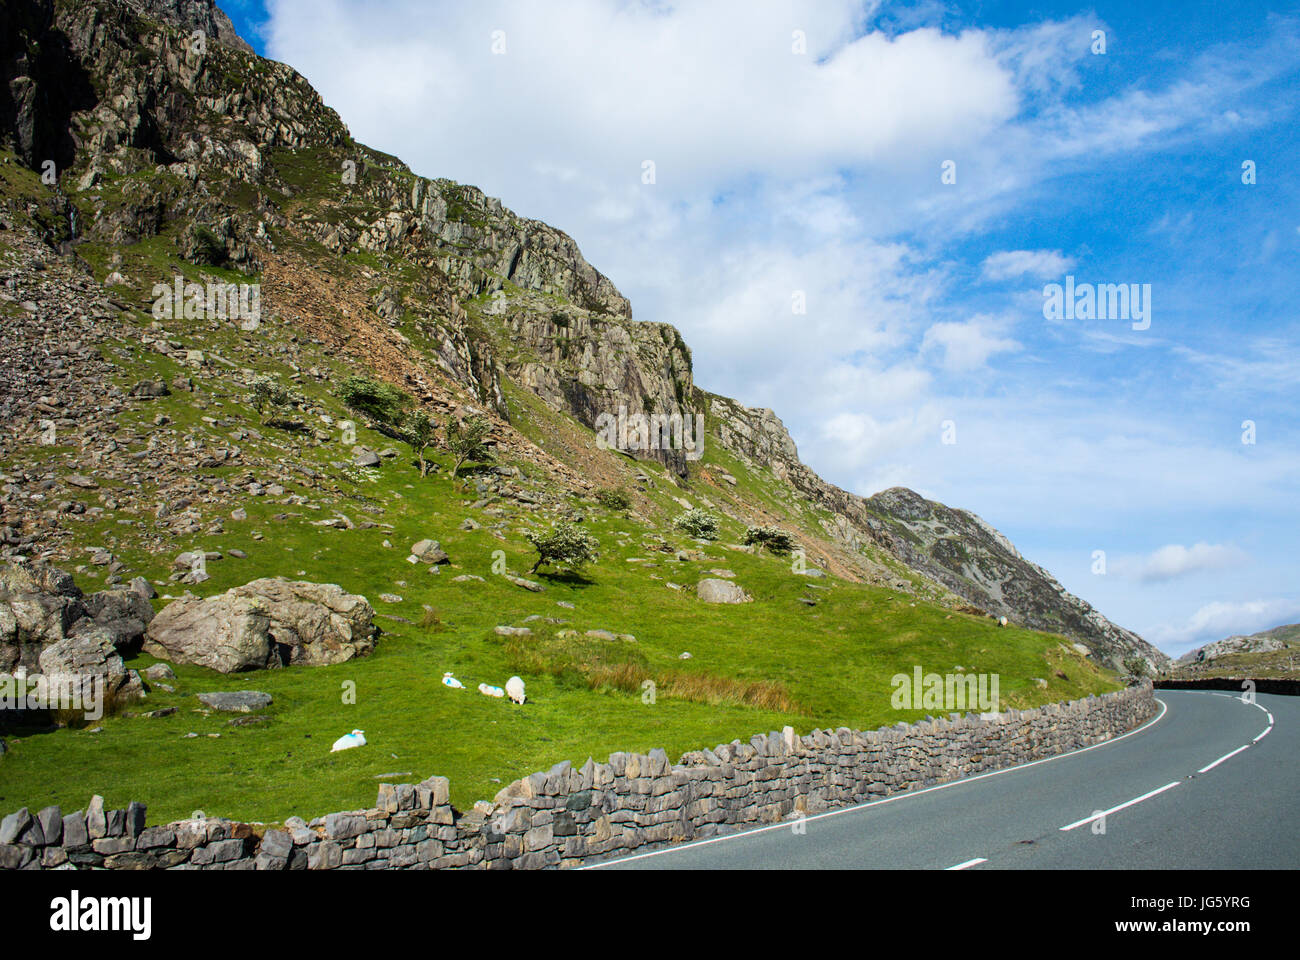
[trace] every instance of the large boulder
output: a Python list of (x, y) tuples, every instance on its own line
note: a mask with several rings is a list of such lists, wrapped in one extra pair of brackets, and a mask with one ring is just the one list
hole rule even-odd
[(175, 600), (161, 611), (150, 624), (143, 645), (146, 653), (175, 662), (195, 664), (224, 673), (273, 667), (269, 618), (262, 607), (253, 599), (225, 594), (206, 599), (186, 598)]
[(748, 602), (752, 600), (738, 584), (724, 579), (708, 578), (700, 581), (697, 587), (697, 595), (700, 600), (707, 603), (736, 604)]
[(371, 653), (378, 631), (373, 622), (374, 611), (364, 597), (346, 593), (339, 586), (275, 578), (254, 581), (209, 599), (181, 598), (168, 605), (150, 622), (144, 645), (145, 651), (160, 658), (208, 667), (222, 673), (296, 665), (320, 665), (338, 663)]

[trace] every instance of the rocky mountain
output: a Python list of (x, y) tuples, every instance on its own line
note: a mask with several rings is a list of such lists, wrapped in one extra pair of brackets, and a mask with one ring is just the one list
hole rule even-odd
[(1267, 653), (1300, 647), (1300, 623), (1280, 626), (1246, 636), (1237, 635), (1209, 643), (1190, 651), (1177, 659), (1177, 664), (1182, 665), (1213, 660), (1226, 655)]
[[(416, 176), (397, 159), (355, 142), (340, 119), (293, 68), (255, 56), (210, 0), (13, 0), (0, 7), (0, 138), (25, 170), (4, 173), (6, 341), (0, 346), (8, 373), (0, 390), (0, 454), (9, 465), (46, 430), (79, 438), (75, 450), (50, 443), (47, 460), (6, 475), (0, 529), (4, 555), (63, 558), (82, 546), (76, 518), (96, 521), (145, 496), (154, 521), (137, 531), (142, 545), (221, 528), (213, 513), (251, 490), (294, 483), (328, 494), (349, 463), (306, 464), (302, 451), (339, 446), (323, 390), (334, 385), (333, 361), (370, 373), (441, 418), (482, 410), (492, 421), (492, 443), (536, 468), (535, 476), (496, 475), (483, 490), (525, 503), (553, 504), (604, 485), (652, 483), (635, 461), (661, 464), (680, 504), (703, 503), (742, 523), (780, 525), (797, 534), (812, 561), (843, 577), (883, 585), (928, 600), (1067, 635), (1113, 666), (1134, 652), (1160, 663), (1164, 656), (1075, 597), (980, 518), (895, 488), (865, 499), (826, 483), (803, 463), (778, 416), (705, 391), (693, 381), (690, 351), (673, 326), (633, 318), (630, 302), (584, 258), (574, 240), (551, 226), (518, 216), (474, 187)], [(291, 418), (304, 428), (295, 436), (201, 433), (202, 423), (121, 430), (120, 415), (150, 391), (204, 390), (214, 405), (230, 404), (268, 359), (278, 364), (299, 396)], [(183, 334), (158, 310), (159, 290), (177, 276), (221, 285), (254, 282), (260, 291), (260, 316), (240, 332), (223, 318), (203, 317)], [(606, 452), (592, 439), (602, 417), (703, 414), (708, 454), (697, 461), (678, 445)], [(115, 363), (128, 357), (143, 372), (157, 356), (190, 366), (195, 375), (119, 388), (111, 383)], [(113, 491), (92, 508), (59, 496), (54, 466), (114, 480)], [(203, 422), (224, 424), (215, 405)]]
[(188, 33), (198, 32), (236, 50), (252, 54), (253, 50), (236, 31), (228, 17), (219, 7), (207, 0), (125, 0), (129, 5), (144, 18), (168, 24)]
[(893, 488), (865, 499), (827, 483), (798, 459), (796, 446), (773, 411), (747, 409), (722, 398), (712, 398), (711, 411), (720, 422), (721, 440), (752, 462), (771, 471), (831, 515), (821, 521), (828, 536), (857, 550), (865, 543), (875, 544), (916, 572), (978, 608), (1040, 630), (1057, 632), (1079, 639), (1116, 665), (1130, 651), (1159, 664), (1165, 657), (1131, 631), (1116, 626), (1087, 603), (1067, 592), (1047, 570), (1025, 559), (1006, 537), (973, 513), (924, 499), (906, 488)]

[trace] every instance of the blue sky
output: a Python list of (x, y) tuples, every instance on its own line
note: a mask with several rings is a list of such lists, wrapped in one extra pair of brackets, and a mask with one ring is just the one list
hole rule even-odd
[[(1300, 528), (1300, 329), (1296, 278), (1300, 276), (1300, 10), (1295, 5), (1143, 4), (864, 4), (853, 0), (639, 3), (622, 0), (423, 2), (416, 0), (233, 0), (222, 5), (257, 51), (298, 67), (363, 142), (401, 157), (419, 173), (474, 183), (516, 211), (563, 228), (632, 301), (637, 318), (675, 323), (693, 348), (698, 384), (780, 414), (809, 464), (835, 483), (865, 495), (899, 484), (983, 516), (1078, 595), (1174, 655), (1218, 637), (1300, 620), (1295, 534)], [(1042, 290), (1069, 274), (1081, 282), (1151, 284), (1151, 328), (1138, 331), (1123, 319), (1045, 320)], [(941, 443), (944, 422), (955, 425), (956, 444)], [(1242, 444), (1245, 420), (1255, 423), (1255, 444)], [(1246, 160), (1255, 163), (1256, 183), (1241, 182)], [(807, 299), (806, 315), (791, 311), (796, 291)], [(644, 161), (655, 162), (655, 183), (643, 183)]]

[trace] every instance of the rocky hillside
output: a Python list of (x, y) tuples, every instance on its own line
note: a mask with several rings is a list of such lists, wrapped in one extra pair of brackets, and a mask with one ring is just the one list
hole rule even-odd
[(1189, 652), (1178, 658), (1177, 666), (1211, 661), (1234, 654), (1263, 654), (1300, 648), (1300, 624), (1278, 626), (1249, 636), (1233, 636), (1206, 644)]
[(719, 426), (721, 441), (759, 467), (766, 468), (831, 515), (821, 522), (828, 536), (860, 552), (865, 544), (873, 544), (921, 575), (978, 608), (1040, 630), (1058, 632), (1082, 641), (1117, 666), (1130, 651), (1159, 664), (1165, 656), (1133, 633), (1110, 622), (1087, 603), (1067, 592), (1048, 571), (1025, 559), (1006, 537), (973, 513), (928, 500), (905, 488), (893, 488), (865, 499), (827, 483), (798, 459), (796, 447), (780, 420), (770, 410), (746, 408), (720, 397), (711, 397), (710, 409)]
[[(662, 482), (678, 504), (706, 506), (739, 523), (781, 526), (797, 536), (811, 562), (845, 579), (883, 585), (922, 599), (1068, 635), (1114, 666), (1133, 651), (1161, 663), (1163, 655), (1077, 599), (978, 517), (895, 489), (864, 499), (829, 485), (803, 464), (777, 415), (708, 393), (693, 382), (690, 351), (671, 325), (633, 320), (631, 305), (562, 231), (515, 215), (474, 187), (416, 176), (398, 160), (355, 142), (339, 118), (292, 68), (253, 55), (211, 0), (19, 0), (0, 6), (0, 134), (7, 149), (3, 186), (5, 380), (0, 387), (0, 457), (6, 468), (0, 534), (3, 555), (69, 560), (109, 541), (163, 551), (178, 537), (217, 532), (242, 499), (276, 488), (294, 505), (329, 509), (356, 465), (383, 452), (340, 448), (337, 382), (357, 370), (376, 376), (440, 419), (484, 411), (503, 461), (521, 464), (477, 481), (481, 496), (560, 511), (567, 495), (627, 484), (642, 493)], [(695, 460), (679, 448), (632, 451), (667, 470), (658, 481), (632, 458), (598, 448), (591, 430), (618, 413), (705, 415), (705, 456)], [(158, 287), (183, 282), (259, 285), (260, 318), (241, 326), (222, 316), (160, 316)], [(240, 426), (231, 416), (269, 365), (293, 395), (288, 431)], [(198, 412), (183, 423), (172, 413), (145, 414), (150, 399), (177, 392), (190, 395)]]

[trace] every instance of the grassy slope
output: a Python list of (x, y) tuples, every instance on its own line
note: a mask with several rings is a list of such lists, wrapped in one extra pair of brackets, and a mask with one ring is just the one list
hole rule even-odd
[[(227, 555), (207, 566), (213, 579), (192, 590), (205, 597), (264, 575), (336, 582), (374, 603), (385, 630), (373, 657), (343, 665), (228, 676), (178, 666), (177, 694), (155, 691), (138, 711), (177, 706), (179, 713), (163, 718), (109, 716), (99, 732), (75, 728), (12, 738), (0, 768), (0, 808), (83, 805), (93, 792), (116, 806), (136, 798), (150, 803), (150, 822), (164, 822), (201, 808), (209, 814), (273, 821), (372, 804), (378, 775), (397, 772), (405, 782), (440, 773), (451, 778), (453, 800), (462, 808), (494, 794), (501, 784), (556, 762), (664, 746), (671, 755), (791, 724), (802, 733), (815, 726), (875, 727), (924, 715), (890, 709), (890, 676), (920, 665), (928, 671), (998, 673), (1004, 705), (1025, 707), (1115, 689), (1114, 679), (1061, 647), (1061, 638), (997, 625), (872, 586), (794, 576), (787, 560), (732, 550), (744, 527), (726, 518), (719, 543), (702, 547), (671, 527), (676, 497), (743, 498), (812, 531), (817, 517), (791, 508), (789, 490), (711, 445), (704, 458), (736, 475), (738, 486), (678, 490), (659, 467), (600, 453), (629, 479), (640, 468), (654, 479), (626, 515), (575, 501), (603, 549), (585, 578), (544, 577), (545, 593), (528, 593), (492, 573), (493, 551), (502, 550), (513, 573), (532, 563), (522, 532), (548, 522), (523, 505), (499, 500), (504, 517), (470, 507), (479, 495), (444, 478), (450, 460), (436, 452), (441, 474), (421, 480), (407, 452), (372, 473), (329, 466), (349, 456), (337, 442), (317, 446), (260, 424), (236, 382), (241, 376), (220, 366), (191, 370), (128, 339), (105, 347), (124, 389), (146, 377), (192, 375), (199, 390), (136, 404), (119, 418), (118, 444), (143, 450), (160, 412), (173, 420), (169, 430), (288, 463), (305, 462), (328, 477), (319, 491), (287, 484), (287, 496), (198, 505), (207, 521), (222, 518), (225, 531), (152, 547), (153, 514), (110, 509), (101, 520), (71, 519), (79, 547), (108, 546), (125, 563), (124, 575), (146, 575), (172, 595), (184, 589), (165, 583), (173, 556), (201, 546)], [(168, 335), (260, 373), (292, 376), (273, 348), (293, 332), (266, 318), (256, 334), (198, 321), (167, 321)], [(122, 298), (141, 305), (140, 326), (152, 277), (218, 275), (179, 262), (166, 234), (122, 250), (125, 274), (139, 281)], [(515, 422), (524, 434), (555, 450), (557, 438), (595, 440), (587, 430), (506, 383)], [(265, 724), (232, 727), (228, 716), (198, 712), (197, 691), (263, 689), (276, 698)], [(635, 642), (560, 638), (551, 624), (532, 641), (504, 642), (491, 629), (532, 615), (570, 620), (569, 628), (634, 634)], [(694, 584), (716, 566), (730, 569), (756, 602), (740, 606), (706, 607), (694, 599)], [(454, 561), (438, 575), (405, 562), (408, 546), (423, 537), (439, 538)], [(76, 447), (31, 447), (0, 469), (53, 459), (61, 473), (87, 469)], [(500, 685), (514, 672), (525, 676), (531, 702), (520, 709), (474, 692), (479, 681)], [(304, 377), (290, 386), (340, 419), (347, 415), (326, 384)], [(780, 711), (744, 702), (744, 685), (759, 682), (784, 693), (793, 706)], [(355, 726), (365, 730), (371, 746), (331, 756), (329, 743)], [(337, 510), (379, 528), (343, 530), (312, 526)], [(73, 562), (78, 582), (88, 592), (102, 587), (103, 569)], [(662, 691), (652, 706), (625, 677), (655, 677)], [(80, 250), (102, 280), (111, 252), (86, 244)], [(311, 353), (302, 359), (341, 376), (348, 371), (339, 359)], [(704, 549), (708, 559), (680, 563), (656, 538), (673, 548)], [(362, 429), (358, 440), (376, 449), (400, 444)], [(438, 682), (451, 669), (470, 689), (452, 692)], [(107, 491), (75, 493), (90, 506), (101, 504)], [(460, 572), (482, 576), (485, 582), (452, 583)], [(667, 694), (683, 688), (694, 678), (694, 699)], [(231, 440), (232, 432), (250, 427), (262, 436)], [(356, 704), (343, 702), (347, 683), (355, 683)], [(241, 476), (247, 465), (206, 470)], [(243, 522), (228, 517), (236, 505), (248, 511)], [(427, 605), (441, 622), (423, 627)], [(141, 669), (153, 661), (141, 654), (129, 665)], [(366, 266), (390, 269), (390, 264), (368, 256)], [(400, 604), (378, 600), (383, 592), (402, 596)], [(308, 498), (305, 506), (285, 502), (296, 493)], [(459, 529), (471, 517), (484, 529)]]

